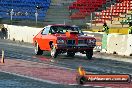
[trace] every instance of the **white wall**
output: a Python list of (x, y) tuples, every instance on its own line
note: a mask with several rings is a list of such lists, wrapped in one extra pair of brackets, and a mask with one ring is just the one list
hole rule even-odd
[(20, 41), (24, 40), (22, 41), (27, 42), (32, 43), (33, 41), (33, 37), (40, 32), (43, 28), (36, 28), (24, 26), (22, 26), (8, 25), (4, 24), (5, 28), (6, 27), (8, 31), (8, 39), (13, 40), (14, 39)]
[(116, 52), (118, 55), (122, 55), (129, 56), (132, 54), (132, 35), (126, 35), (114, 34), (110, 34), (108, 35), (107, 44), (107, 53), (112, 53)]

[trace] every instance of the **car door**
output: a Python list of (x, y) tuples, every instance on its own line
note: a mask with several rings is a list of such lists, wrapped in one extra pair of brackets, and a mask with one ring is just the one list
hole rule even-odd
[(41, 46), (40, 44), (42, 50), (49, 50), (49, 42), (50, 34), (49, 36), (50, 27), (48, 26), (44, 28), (41, 33), (42, 37), (41, 35), (41, 44), (40, 42)]

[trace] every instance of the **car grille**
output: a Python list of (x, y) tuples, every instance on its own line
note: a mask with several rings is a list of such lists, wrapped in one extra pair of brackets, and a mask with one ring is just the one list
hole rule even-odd
[(78, 44), (86, 44), (87, 41), (85, 40), (78, 40)]
[(67, 40), (67, 44), (75, 45), (75, 40)]

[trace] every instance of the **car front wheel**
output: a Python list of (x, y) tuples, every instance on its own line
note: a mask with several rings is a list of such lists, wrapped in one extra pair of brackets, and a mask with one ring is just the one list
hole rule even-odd
[(40, 48), (38, 44), (38, 42), (35, 46), (35, 54), (38, 55), (42, 55), (43, 53), (43, 52)]
[(56, 58), (58, 55), (58, 53), (56, 48), (52, 43), (51, 48), (51, 56), (52, 58)]
[(93, 55), (93, 50), (88, 50), (87, 52), (86, 50), (86, 55), (89, 60), (91, 60)]

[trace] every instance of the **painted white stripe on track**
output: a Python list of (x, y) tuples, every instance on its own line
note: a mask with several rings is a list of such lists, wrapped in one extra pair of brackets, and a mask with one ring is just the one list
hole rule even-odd
[(36, 62), (30, 61), (19, 59), (14, 59), (18, 61), (24, 61), (32, 63), (30, 62), (35, 63), (37, 63), (43, 65), (43, 64), (45, 65), (54, 66), (52, 67), (62, 68), (68, 70), (76, 71), (76, 69), (72, 69), (70, 68), (57, 66), (49, 64)]
[(67, 85), (74, 86), (79, 85), (77, 84), (69, 84)]
[(89, 87), (92, 85), (82, 85), (84, 86), (88, 86), (86, 87), (90, 86)]
[(47, 80), (36, 78), (28, 76), (22, 75), (15, 73), (4, 71), (0, 70), (0, 72), (7, 73), (12, 75), (16, 75), (17, 76), (26, 78), (31, 79), (38, 81), (39, 81), (52, 84), (61, 84), (59, 83)]
[(102, 88), (104, 86), (92, 86), (98, 88)]
[(6, 43), (0, 42), (0, 44), (9, 45), (13, 46), (17, 46), (26, 48), (30, 48), (33, 49), (33, 46), (29, 46), (18, 44), (10, 43)]

